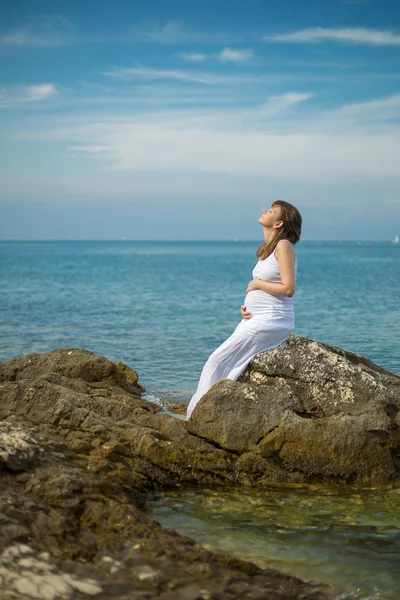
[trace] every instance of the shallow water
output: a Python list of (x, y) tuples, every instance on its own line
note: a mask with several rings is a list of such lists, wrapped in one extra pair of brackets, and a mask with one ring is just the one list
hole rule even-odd
[(288, 489), (252, 490), (200, 490), (168, 491), (153, 501), (150, 507), (153, 517), (162, 524), (196, 540), (208, 548), (228, 551), (240, 558), (250, 560), (263, 567), (274, 568), (306, 580), (316, 580), (331, 585), (339, 597), (342, 591), (355, 593), (355, 598), (383, 600), (400, 599), (400, 490), (347, 490), (337, 487), (299, 486)]

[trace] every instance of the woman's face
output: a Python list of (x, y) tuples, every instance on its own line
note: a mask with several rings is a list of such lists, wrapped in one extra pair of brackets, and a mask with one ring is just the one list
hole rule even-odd
[(277, 225), (281, 220), (282, 214), (281, 216), (281, 211), (280, 206), (276, 205), (268, 209), (263, 210), (261, 215), (258, 221), (262, 226), (270, 228), (278, 228)]

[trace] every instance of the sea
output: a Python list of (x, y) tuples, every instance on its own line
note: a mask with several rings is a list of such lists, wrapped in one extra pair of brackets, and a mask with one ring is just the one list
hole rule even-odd
[[(0, 362), (32, 352), (45, 352), (60, 347), (81, 347), (127, 364), (139, 373), (139, 381), (156, 400), (187, 401), (195, 390), (202, 367), (210, 353), (230, 335), (241, 318), (240, 311), (256, 260), (258, 242), (242, 241), (223, 242), (59, 241), (55, 242), (0, 242)], [(400, 245), (383, 242), (301, 242), (295, 246), (298, 259), (297, 291), (294, 298), (296, 321), (294, 333), (362, 354), (386, 369), (400, 375)]]
[[(0, 242), (0, 362), (32, 352), (45, 352), (60, 347), (80, 347), (135, 368), (149, 400), (163, 405), (187, 401), (195, 390), (202, 366), (211, 352), (231, 334), (241, 317), (240, 310), (256, 259), (257, 241), (234, 241), (228, 242), (80, 241), (68, 242)], [(226, 490), (188, 489), (164, 491), (154, 498), (149, 508), (156, 519), (212, 549), (229, 551), (239, 557), (310, 580), (323, 581), (338, 600), (394, 600), (400, 597), (400, 489), (365, 490), (317, 485), (267, 490), (233, 489)], [(298, 259), (298, 275), (295, 302), (296, 323), (294, 333), (364, 355), (382, 367), (400, 375), (400, 243), (354, 241), (301, 241), (295, 248)]]

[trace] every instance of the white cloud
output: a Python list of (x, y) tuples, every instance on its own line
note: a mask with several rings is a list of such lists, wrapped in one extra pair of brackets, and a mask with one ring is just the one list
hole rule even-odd
[(221, 62), (243, 62), (247, 61), (252, 58), (254, 54), (253, 50), (249, 49), (241, 50), (235, 50), (228, 47), (225, 47), (221, 52), (218, 57)]
[(186, 42), (187, 34), (183, 30), (181, 23), (177, 22), (168, 22), (163, 26), (159, 28), (154, 29), (150, 31), (145, 34), (150, 40), (156, 43), (166, 44), (182, 42)]
[(313, 97), (313, 94), (309, 93), (286, 93), (279, 96), (273, 96), (268, 99), (267, 103), (264, 104), (261, 111), (265, 114), (272, 115), (277, 114), (286, 109), (294, 105), (307, 100)]
[(234, 83), (240, 83), (260, 81), (260, 76), (254, 77), (239, 77), (223, 75), (223, 74), (192, 71), (187, 71), (176, 69), (165, 70), (138, 66), (139, 67), (115, 67), (110, 71), (104, 73), (104, 75), (125, 80), (143, 79), (152, 80), (163, 80), (161, 79), (173, 80), (211, 85), (227, 84)]
[(126, 80), (137, 79), (146, 79), (151, 80), (168, 79), (206, 84), (214, 84), (219, 81), (214, 76), (193, 72), (184, 71), (175, 69), (166, 70), (142, 67), (134, 67), (130, 68), (116, 67), (111, 71), (104, 74)]
[(361, 44), (379, 46), (400, 46), (400, 35), (386, 30), (378, 30), (363, 28), (336, 28), (338, 29), (317, 27), (298, 31), (286, 34), (282, 34), (273, 36), (266, 36), (262, 39), (266, 41), (304, 43), (317, 43), (325, 41), (334, 41), (355, 44)]
[(54, 47), (67, 45), (72, 43), (74, 38), (74, 29), (70, 21), (59, 15), (53, 15), (41, 18), (38, 22), (31, 23), (12, 31), (0, 33), (0, 45), (19, 48)]
[(272, 178), (281, 177), (291, 179), (317, 180), (323, 178), (331, 178), (367, 176), (399, 176), (397, 157), (400, 153), (400, 137), (398, 133), (378, 135), (313, 133), (305, 134), (274, 134), (267, 131), (229, 131), (210, 129), (199, 129), (188, 126), (179, 128), (171, 125), (126, 123), (115, 127), (109, 138), (109, 142), (118, 158), (112, 165), (113, 170), (128, 171), (228, 173), (234, 175), (252, 175)]
[(67, 151), (72, 152), (81, 153), (96, 154), (100, 154), (109, 153), (111, 149), (110, 148), (109, 146), (93, 145), (87, 145), (85, 146), (70, 146), (66, 148)]
[(200, 53), (181, 53), (179, 56), (184, 60), (196, 62), (200, 62), (205, 61), (207, 57), (206, 54)]
[(20, 87), (21, 88), (4, 89), (0, 90), (0, 106), (6, 106), (6, 107), (22, 105), (29, 103), (41, 101), (57, 95), (58, 91), (55, 85), (50, 83), (44, 83), (39, 85)]
[(244, 35), (219, 30), (215, 31), (205, 30), (191, 30), (185, 29), (182, 23), (177, 21), (169, 21), (162, 26), (151, 29), (149, 29), (142, 25), (134, 27), (127, 36), (123, 36), (126, 41), (138, 41), (148, 43), (169, 45), (188, 44), (212, 44), (214, 45), (221, 44), (242, 43), (246, 40)]
[(389, 97), (359, 103), (355, 103), (343, 106), (334, 113), (340, 117), (345, 117), (360, 120), (386, 120), (400, 117), (400, 93)]
[(325, 126), (333, 131), (339, 132), (345, 132), (350, 129), (367, 133), (397, 133), (400, 129), (400, 93), (389, 97), (375, 99), (367, 101), (350, 104), (346, 104), (339, 108), (331, 110), (326, 114), (322, 113), (315, 118), (320, 122), (325, 118)]
[(54, 85), (49, 83), (33, 86), (28, 86), (26, 89), (27, 92), (26, 97), (27, 100), (36, 101), (45, 99), (52, 96), (57, 95), (57, 90)]
[[(396, 96), (343, 107), (337, 111), (303, 112), (290, 110), (312, 97), (312, 94), (292, 92), (269, 98), (265, 104), (252, 109), (220, 110), (167, 110), (155, 113), (146, 108), (133, 113), (113, 115), (102, 114), (78, 117), (72, 113), (68, 119), (64, 118), (62, 128), (58, 125), (56, 116), (51, 120), (46, 116), (47, 128), (35, 121), (37, 133), (25, 132), (19, 139), (38, 139), (52, 141), (65, 141), (69, 152), (105, 159), (107, 170), (137, 173), (164, 173), (169, 176), (187, 173), (256, 176), (260, 178), (314, 181), (324, 180), (333, 181), (363, 179), (399, 179), (398, 157), (400, 153), (400, 127), (395, 123), (381, 128), (378, 120), (374, 129), (369, 127), (377, 114), (399, 110), (400, 98)], [(362, 121), (358, 116), (361, 111), (365, 117)]]
[(222, 63), (226, 63), (230, 62), (241, 63), (248, 62), (254, 56), (254, 52), (250, 49), (240, 50), (235, 50), (228, 47), (225, 47), (221, 52), (213, 54), (197, 53), (181, 53), (179, 56), (183, 59), (188, 61), (197, 62), (202, 62), (209, 59), (217, 60)]

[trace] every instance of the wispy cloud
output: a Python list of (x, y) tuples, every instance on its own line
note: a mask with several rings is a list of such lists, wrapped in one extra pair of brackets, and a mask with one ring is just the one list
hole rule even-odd
[(230, 62), (235, 63), (248, 63), (254, 56), (254, 52), (250, 49), (236, 50), (225, 46), (220, 52), (207, 54), (205, 53), (182, 53), (178, 55), (184, 60), (194, 62), (201, 62), (208, 60), (218, 61), (222, 63), (226, 63)]
[(289, 33), (263, 37), (264, 41), (284, 42), (295, 43), (318, 43), (326, 41), (331, 41), (354, 44), (360, 44), (378, 46), (400, 46), (400, 35), (387, 30), (378, 30), (363, 28), (327, 28), (317, 27), (315, 28), (305, 29)]
[(268, 99), (267, 103), (263, 104), (262, 111), (265, 115), (273, 115), (278, 114), (284, 110), (289, 108), (297, 104), (305, 101), (313, 97), (315, 94), (307, 93), (287, 93), (277, 96), (273, 96)]
[(239, 50), (235, 50), (228, 47), (225, 47), (218, 56), (218, 59), (222, 62), (245, 62), (251, 59), (254, 55), (253, 50), (249, 49)]
[[(61, 140), (66, 133), (69, 140), (74, 139), (77, 143), (72, 147), (87, 148), (89, 153), (104, 151), (109, 147), (109, 134), (121, 125), (129, 124), (133, 127), (151, 126), (163, 128), (167, 125), (173, 129), (184, 131), (189, 128), (221, 131), (239, 130), (248, 131), (260, 131), (267, 127), (282, 130), (279, 121), (276, 117), (281, 113), (286, 114), (281, 123), (285, 125), (284, 130), (289, 131), (292, 126), (287, 121), (292, 106), (312, 97), (312, 94), (300, 94), (294, 92), (268, 98), (266, 102), (262, 104), (249, 106), (228, 106), (229, 98), (223, 97), (224, 106), (217, 106), (214, 102), (211, 106), (181, 107), (182, 106), (169, 107), (167, 103), (156, 110), (150, 108), (146, 98), (145, 104), (136, 108), (134, 112), (125, 113), (120, 110), (116, 112), (107, 111), (82, 113), (81, 117), (73, 112), (64, 114), (62, 128), (59, 123), (59, 116), (50, 117), (49, 113), (42, 119), (43, 123), (53, 123), (48, 128), (44, 125), (40, 129), (30, 133), (25, 131), (19, 139)], [(206, 100), (210, 93), (213, 98), (215, 88), (206, 88)], [(176, 96), (182, 94), (172, 88), (170, 92)], [(160, 95), (164, 96), (168, 95), (168, 88), (163, 87), (164, 91)], [(74, 123), (78, 123), (77, 128), (71, 127)], [(93, 131), (98, 132), (92, 138)], [(35, 117), (37, 124), (39, 117)], [(252, 100), (251, 96), (246, 100)]]
[(26, 96), (27, 100), (31, 101), (35, 101), (42, 100), (51, 96), (58, 94), (56, 87), (52, 84), (46, 83), (41, 85), (31, 86), (26, 87)]
[(147, 32), (142, 32), (142, 37), (147, 37), (151, 41), (155, 43), (165, 44), (186, 43), (188, 40), (188, 34), (183, 28), (181, 23), (177, 22), (168, 22), (163, 26), (152, 30)]
[(0, 45), (18, 48), (38, 48), (64, 46), (73, 43), (74, 37), (74, 28), (71, 22), (67, 19), (59, 15), (52, 15), (43, 18), (39, 21), (25, 25), (14, 30), (0, 33)]
[(94, 159), (111, 161), (109, 160), (115, 161), (117, 157), (115, 155), (114, 149), (108, 145), (95, 145), (91, 145), (71, 146), (66, 147), (66, 153), (73, 155), (84, 155), (89, 156)]
[(127, 35), (123, 35), (121, 39), (125, 41), (141, 42), (166, 45), (195, 44), (211, 44), (216, 45), (242, 43), (248, 41), (249, 35), (240, 34), (224, 31), (217, 30), (213, 31), (207, 30), (198, 30), (186, 29), (182, 23), (178, 21), (170, 21), (161, 26), (150, 28), (146, 28), (143, 24), (132, 29)]
[(206, 60), (207, 59), (207, 55), (203, 53), (181, 53), (179, 56), (184, 60), (188, 61), (197, 62), (201, 62)]
[(129, 81), (134, 79), (155, 80), (175, 80), (185, 82), (189, 82), (208, 85), (231, 84), (260, 81), (259, 75), (243, 77), (231, 76), (223, 74), (182, 70), (176, 69), (158, 69), (139, 66), (137, 67), (114, 67), (109, 71), (103, 73), (104, 75)]
[[(102, 160), (107, 170), (137, 173), (165, 172), (170, 176), (174, 173), (215, 173), (314, 181), (362, 178), (399, 178), (397, 157), (400, 153), (400, 128), (395, 122), (389, 126), (368, 128), (368, 113), (374, 120), (374, 115), (399, 113), (400, 95), (342, 107), (339, 111), (325, 110), (316, 115), (307, 111), (291, 111), (294, 107), (299, 106), (312, 97), (311, 93), (292, 92), (268, 98), (265, 104), (246, 109), (168, 110), (153, 112), (147, 107), (135, 113), (84, 115), (73, 115), (60, 126), (56, 117), (35, 132), (24, 132), (22, 139), (37, 139), (52, 141), (65, 141), (68, 153)], [(359, 121), (359, 111), (364, 113), (365, 121)]]
[(168, 70), (143, 67), (133, 67), (129, 68), (121, 67), (115, 67), (110, 71), (105, 73), (105, 75), (126, 80), (138, 79), (159, 80), (165, 79), (183, 81), (212, 85), (218, 83), (219, 79), (212, 75), (173, 69)]
[(344, 105), (332, 113), (340, 118), (350, 119), (354, 122), (366, 121), (370, 122), (377, 121), (386, 121), (400, 118), (400, 94), (396, 94), (385, 98), (358, 103)]
[[(339, 178), (398, 176), (398, 162), (396, 158), (400, 150), (400, 136), (395, 134), (372, 134), (312, 132), (301, 134), (295, 132), (285, 135), (275, 134), (268, 131), (220, 130), (211, 127), (199, 128), (183, 124), (175, 126), (166, 119), (164, 123), (133, 123), (128, 121), (109, 126), (108, 137), (113, 156), (110, 166), (112, 170), (129, 172), (206, 173), (228, 173), (236, 175), (251, 175), (265, 177), (282, 177), (286, 179), (313, 180)], [(99, 135), (94, 127), (91, 134)], [(86, 128), (86, 136), (91, 133)], [(89, 149), (89, 155), (95, 154)]]
[(8, 89), (0, 89), (0, 106), (7, 106), (5, 107), (16, 106), (23, 104), (41, 101), (57, 95), (58, 91), (55, 85), (50, 83), (42, 83), (44, 84)]
[(69, 151), (76, 152), (83, 152), (91, 154), (97, 154), (111, 151), (109, 146), (91, 145), (87, 145), (85, 146), (71, 146), (67, 147), (68, 152)]

